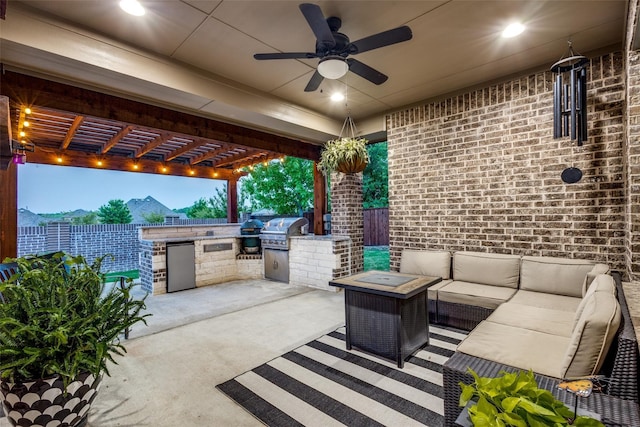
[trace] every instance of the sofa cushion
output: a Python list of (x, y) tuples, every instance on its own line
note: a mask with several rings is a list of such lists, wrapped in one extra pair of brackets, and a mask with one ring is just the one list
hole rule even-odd
[(606, 292), (615, 296), (617, 293), (615, 282), (612, 276), (605, 274), (601, 274), (593, 280), (581, 302), (577, 308), (574, 315), (573, 328), (575, 328), (579, 321), (586, 305), (589, 301), (589, 298), (596, 292)]
[(454, 281), (458, 281), (513, 288), (517, 288), (518, 284), (520, 268), (520, 256), (514, 255), (510, 255), (474, 252), (455, 252), (453, 258), (453, 277)]
[(562, 370), (564, 378), (578, 378), (596, 374), (600, 369), (611, 344), (615, 336), (621, 321), (621, 310), (615, 295), (609, 292), (594, 292), (587, 299), (575, 328), (565, 355)]
[(400, 264), (400, 273), (440, 277), (444, 280), (450, 278), (451, 254), (447, 251), (433, 251), (415, 250), (403, 249)]
[(452, 281), (453, 280), (449, 279), (447, 280), (443, 280), (431, 286), (427, 289), (428, 297), (429, 300), (434, 300), (434, 301), (438, 299), (438, 291), (443, 287), (452, 282)]
[(587, 275), (583, 284), (583, 298), (586, 293), (589, 287), (593, 281), (598, 275), (603, 274), (609, 274), (610, 270), (609, 266), (605, 264), (596, 264), (592, 269)]
[(501, 304), (510, 299), (517, 290), (506, 287), (473, 283), (453, 280), (454, 281), (442, 287), (438, 291), (438, 300), (441, 301), (482, 307), (491, 309), (495, 309)]
[(458, 346), (456, 350), (467, 354), (525, 370), (532, 370), (537, 373), (557, 378), (562, 378), (562, 363), (569, 342), (569, 338), (503, 324), (496, 323), (485, 320), (480, 323)]
[(542, 257), (524, 256), (522, 259), (520, 285), (520, 289), (546, 293), (576, 297), (581, 298), (583, 294), (583, 288), (586, 276), (592, 269), (595, 263), (591, 261), (550, 257)]
[(520, 304), (509, 301), (499, 306), (486, 320), (496, 323), (513, 326), (565, 337), (569, 338), (572, 334), (574, 325), (574, 314), (569, 311), (556, 310)]
[(560, 295), (549, 294), (538, 292), (518, 290), (515, 295), (508, 301), (511, 302), (530, 306), (546, 308), (556, 310), (568, 311), (573, 315), (576, 311), (582, 300), (582, 298), (572, 297)]

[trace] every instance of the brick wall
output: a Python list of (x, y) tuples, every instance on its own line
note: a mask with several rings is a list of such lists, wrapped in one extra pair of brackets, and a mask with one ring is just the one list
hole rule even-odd
[(81, 254), (89, 261), (97, 257), (107, 254), (112, 255), (103, 259), (103, 271), (122, 271), (135, 270), (139, 268), (139, 255), (138, 224), (100, 224), (98, 225), (78, 225), (70, 227), (70, 242), (68, 251), (72, 254)]
[[(536, 73), (388, 115), (387, 120), (389, 166), (389, 222), (391, 269), (397, 271), (402, 248), (423, 248), (582, 258), (605, 262), (617, 269), (625, 268), (625, 198), (623, 112), (624, 101), (623, 56), (620, 51), (591, 59), (588, 71), (588, 140), (580, 149), (566, 137), (554, 141), (552, 125), (552, 75), (549, 71)], [(580, 183), (566, 185), (560, 179), (561, 171), (573, 165), (584, 171)]]
[(352, 275), (364, 270), (364, 237), (362, 175), (361, 173), (351, 174), (346, 174), (335, 172), (331, 176), (331, 187), (330, 191), (332, 208), (331, 229), (332, 234), (336, 235), (349, 236), (352, 241), (352, 246), (350, 256), (351, 265), (350, 267)]
[(348, 239), (334, 236), (328, 237), (301, 236), (291, 238), (291, 250), (289, 251), (290, 283), (294, 285), (312, 287), (336, 292), (336, 287), (329, 286), (328, 282), (335, 278), (346, 276), (349, 272), (349, 251), (350, 247)]
[(631, 43), (633, 32), (637, 25), (640, 8), (638, 0), (631, 0), (629, 6), (628, 21), (627, 25), (628, 31), (625, 49), (626, 55), (625, 68), (626, 99), (626, 106), (627, 114), (626, 129), (627, 141), (625, 157), (627, 161), (626, 170), (628, 183), (627, 202), (626, 210), (628, 218), (626, 232), (626, 255), (627, 274), (634, 280), (640, 280), (640, 52), (631, 50)]
[(44, 252), (46, 247), (46, 228), (43, 226), (30, 226), (28, 227), (19, 227), (18, 232), (18, 240), (17, 244), (18, 248), (18, 257)]
[[(67, 252), (73, 255), (83, 255), (90, 264), (96, 257), (111, 254), (115, 258), (107, 257), (102, 264), (104, 272), (134, 270), (139, 268), (140, 257), (141, 251), (138, 232), (141, 227), (153, 235), (153, 229), (160, 229), (164, 224), (151, 225), (147, 224), (112, 224), (74, 225), (64, 222), (60, 223), (52, 222), (44, 226), (18, 227), (18, 256), (22, 256), (60, 250)], [(224, 219), (190, 219), (188, 220), (176, 220), (177, 229), (181, 229), (190, 232), (196, 229), (203, 230), (208, 230), (214, 227), (216, 233), (236, 233), (238, 224), (227, 225)], [(193, 225), (192, 229), (184, 226)]]

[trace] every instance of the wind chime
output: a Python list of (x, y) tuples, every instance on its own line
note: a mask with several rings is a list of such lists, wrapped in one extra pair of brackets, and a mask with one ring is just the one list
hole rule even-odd
[[(577, 146), (582, 146), (587, 137), (587, 111), (586, 68), (589, 61), (585, 56), (575, 53), (572, 47), (572, 43), (568, 41), (569, 50), (567, 55), (552, 65), (551, 70), (554, 74), (553, 99), (554, 139), (570, 136), (571, 141), (577, 140)], [(563, 182), (574, 183), (581, 179), (582, 173), (579, 168), (571, 167), (564, 170), (562, 174)]]

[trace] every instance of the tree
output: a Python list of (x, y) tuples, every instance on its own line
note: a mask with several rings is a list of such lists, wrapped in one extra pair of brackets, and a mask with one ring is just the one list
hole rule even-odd
[(376, 208), (388, 206), (388, 171), (387, 148), (387, 142), (381, 143), (369, 144), (367, 147), (369, 154), (370, 160), (369, 164), (363, 173), (363, 208)]
[(151, 224), (156, 223), (160, 223), (164, 222), (165, 217), (164, 213), (159, 212), (155, 211), (157, 212), (151, 212), (147, 214), (143, 214), (142, 216), (146, 222)]
[(222, 188), (216, 188), (213, 196), (207, 199), (202, 198), (197, 201), (189, 208), (188, 208), (186, 213), (189, 218), (226, 218), (227, 214), (227, 204), (226, 185)]
[(74, 217), (71, 219), (71, 223), (75, 225), (84, 225), (97, 224), (98, 222), (98, 215), (94, 212), (90, 212), (87, 214), (82, 216)]
[(116, 200), (110, 200), (106, 205), (102, 205), (98, 210), (97, 216), (102, 224), (129, 224), (132, 220), (132, 216), (127, 206), (123, 200), (118, 199)]
[(300, 215), (306, 210), (313, 206), (313, 162), (306, 160), (287, 156), (283, 161), (272, 161), (266, 164), (256, 164), (248, 175), (240, 179), (240, 199), (245, 205), (241, 209), (245, 210), (248, 205), (253, 209), (270, 209), (279, 215)]

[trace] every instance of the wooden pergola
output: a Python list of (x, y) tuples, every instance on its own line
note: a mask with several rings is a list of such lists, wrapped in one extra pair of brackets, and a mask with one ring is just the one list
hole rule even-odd
[[(57, 165), (227, 180), (228, 222), (237, 222), (237, 180), (246, 174), (241, 168), (285, 156), (289, 156), (318, 161), (321, 147), (312, 143), (245, 127), (57, 82), (9, 71), (3, 72), (0, 89), (0, 191), (2, 201), (0, 205), (0, 260), (17, 255), (17, 166), (12, 160), (16, 147), (24, 147), (28, 163)], [(326, 208), (324, 179), (314, 166), (314, 234), (323, 234), (322, 218)]]

